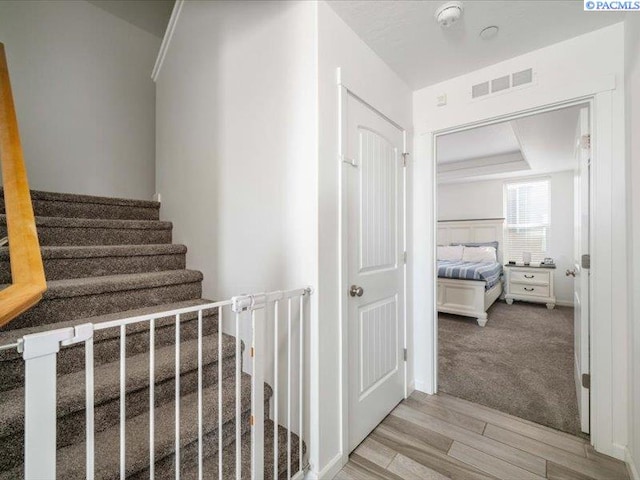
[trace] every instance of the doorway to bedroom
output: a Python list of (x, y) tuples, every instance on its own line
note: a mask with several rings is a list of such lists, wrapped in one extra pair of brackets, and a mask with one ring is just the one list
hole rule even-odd
[(571, 106), (436, 136), (437, 202), (437, 246), (438, 376), (439, 391), (575, 435), (589, 433), (589, 300), (589, 209), (591, 152), (589, 104), (576, 104)]

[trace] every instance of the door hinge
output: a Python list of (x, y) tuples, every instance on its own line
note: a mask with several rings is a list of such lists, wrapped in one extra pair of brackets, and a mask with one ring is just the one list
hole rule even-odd
[(407, 159), (410, 154), (411, 153), (406, 152), (404, 153), (402, 153), (402, 157), (403, 167), (407, 167), (408, 160)]
[(580, 140), (580, 144), (581, 148), (586, 149), (590, 149), (591, 147), (591, 136), (590, 134), (586, 134), (581, 136)]
[(405, 265), (407, 262), (407, 253), (405, 250), (403, 253), (403, 261)]
[(404, 348), (403, 353), (403, 358), (406, 363), (408, 356), (407, 348)]
[(590, 254), (583, 254), (581, 258), (581, 264), (582, 268), (586, 269), (590, 269)]
[(582, 380), (581, 378), (582, 387), (588, 389), (590, 389), (590, 374), (582, 374)]

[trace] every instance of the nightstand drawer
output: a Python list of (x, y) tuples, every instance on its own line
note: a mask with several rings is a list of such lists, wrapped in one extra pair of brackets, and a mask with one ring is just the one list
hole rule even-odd
[(550, 285), (531, 285), (516, 283), (511, 283), (509, 293), (516, 295), (536, 296), (545, 297), (550, 297)]
[(515, 283), (522, 283), (542, 285), (549, 285), (550, 281), (550, 271), (511, 271), (510, 274), (510, 282)]

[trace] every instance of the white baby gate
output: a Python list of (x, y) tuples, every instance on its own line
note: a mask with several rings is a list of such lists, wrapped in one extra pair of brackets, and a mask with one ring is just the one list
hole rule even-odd
[[(303, 431), (306, 419), (304, 377), (306, 357), (304, 343), (308, 313), (308, 299), (312, 292), (310, 287), (295, 290), (236, 296), (229, 300), (95, 324), (89, 323), (67, 328), (26, 335), (15, 343), (1, 348), (17, 348), (25, 362), (25, 420), (24, 469), (26, 480), (56, 479), (56, 437), (57, 425), (56, 402), (56, 364), (58, 352), (67, 346), (83, 343), (85, 348), (86, 430), (86, 479), (95, 479), (94, 366), (94, 332), (110, 329), (119, 329), (120, 360), (119, 425), (119, 453), (120, 479), (126, 479), (126, 445), (127, 439), (126, 408), (127, 386), (126, 326), (136, 324), (148, 323), (149, 348), (149, 478), (155, 478), (155, 365), (156, 359), (155, 344), (156, 320), (175, 317), (175, 478), (180, 479), (180, 434), (181, 316), (197, 313), (197, 366), (198, 478), (202, 480), (204, 469), (203, 413), (208, 406), (203, 396), (203, 311), (216, 311), (218, 315), (218, 381), (218, 451), (217, 478), (223, 479), (223, 398), (222, 383), (223, 347), (222, 319), (235, 322), (235, 351), (235, 478), (239, 480), (242, 474), (241, 339), (241, 326), (250, 325), (251, 403), (250, 431), (251, 437), (251, 479), (264, 479), (264, 442), (265, 406), (264, 390), (265, 374), (269, 374), (273, 390), (271, 403), (273, 426), (273, 478), (278, 479), (284, 473), (279, 471), (279, 453), (284, 445), (279, 445), (278, 424), (284, 424), (288, 432), (286, 436), (287, 478), (302, 478), (307, 467), (303, 443), (308, 447), (308, 438)], [(293, 358), (292, 309), (299, 313), (297, 320), (297, 358)], [(268, 328), (272, 329), (274, 341), (272, 346), (273, 364), (271, 369), (264, 336)], [(292, 430), (295, 425), (298, 438), (298, 465), (292, 467)], [(286, 372), (285, 383), (279, 377), (279, 369)], [(294, 395), (291, 384), (297, 384), (297, 391)], [(262, 311), (260, 319), (255, 318), (258, 311)], [(286, 368), (281, 362), (286, 355)], [(227, 320), (225, 310), (231, 313)], [(281, 340), (286, 331), (286, 341)], [(280, 383), (287, 384), (279, 390)], [(295, 412), (299, 418), (291, 418)]]

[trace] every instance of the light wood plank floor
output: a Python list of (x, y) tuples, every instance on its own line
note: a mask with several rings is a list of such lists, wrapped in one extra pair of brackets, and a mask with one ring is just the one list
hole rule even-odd
[(625, 463), (595, 452), (586, 440), (533, 423), (486, 407), (444, 394), (431, 396), (415, 391), (409, 398), (398, 405), (352, 454), (348, 463), (335, 478), (339, 480), (363, 480), (367, 479), (456, 480), (500, 479), (505, 480), (590, 480), (629, 480)]

